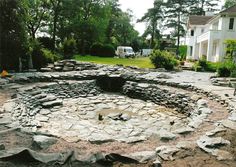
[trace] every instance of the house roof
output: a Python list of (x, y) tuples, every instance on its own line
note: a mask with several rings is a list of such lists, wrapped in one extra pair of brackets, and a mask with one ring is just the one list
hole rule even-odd
[(222, 11), (217, 15), (213, 16), (203, 16), (193, 15), (189, 16), (188, 25), (205, 25), (211, 21), (212, 20), (216, 18), (218, 17), (216, 16), (221, 16), (223, 13), (223, 15), (228, 14), (236, 14), (236, 5), (233, 5), (233, 6), (226, 9)]
[(226, 9), (220, 12), (220, 14), (231, 14), (236, 13), (236, 5), (233, 5), (233, 6)]
[(188, 24), (191, 25), (203, 25), (207, 24), (208, 21), (214, 17), (215, 16), (199, 16), (191, 15), (193, 16), (189, 16), (189, 19)]

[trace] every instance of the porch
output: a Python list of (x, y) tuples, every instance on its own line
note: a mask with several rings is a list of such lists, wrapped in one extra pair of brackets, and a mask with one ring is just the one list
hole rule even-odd
[(200, 58), (201, 58), (204, 56), (206, 57), (207, 61), (216, 62), (221, 61), (224, 53), (224, 49), (223, 42), (221, 39), (222, 32), (219, 30), (209, 30), (208, 32), (204, 33), (197, 37), (196, 48), (198, 51), (195, 52), (196, 55)]

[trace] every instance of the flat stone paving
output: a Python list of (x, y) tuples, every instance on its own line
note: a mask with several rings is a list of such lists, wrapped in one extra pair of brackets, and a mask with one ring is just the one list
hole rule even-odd
[[(80, 140), (87, 140), (93, 142), (105, 142), (114, 140), (128, 143), (146, 140), (146, 139), (152, 135), (157, 135), (164, 139), (174, 139), (177, 134), (171, 133), (177, 129), (182, 128), (187, 121), (181, 118), (187, 117), (172, 110), (155, 104), (156, 103), (142, 101), (137, 99), (132, 99), (125, 96), (112, 94), (101, 94), (101, 95), (92, 97), (72, 99), (64, 99), (62, 107), (49, 110), (42, 110), (36, 115), (35, 119), (41, 121), (42, 127), (37, 130), (41, 132), (45, 132), (63, 138), (68, 141), (73, 142)], [(42, 117), (49, 118), (42, 122)], [(172, 127), (171, 122), (176, 122)]]

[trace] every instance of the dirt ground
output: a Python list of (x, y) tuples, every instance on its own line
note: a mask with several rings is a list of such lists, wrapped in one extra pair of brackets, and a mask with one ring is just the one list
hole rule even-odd
[[(80, 141), (76, 143), (69, 143), (65, 141), (60, 139), (56, 144), (45, 150), (39, 150), (42, 152), (47, 152), (45, 153), (54, 152), (60, 152), (70, 150), (75, 150), (81, 154), (92, 153), (99, 151), (106, 153), (125, 153), (129, 152), (154, 150), (160, 143), (157, 142), (157, 140), (153, 139), (140, 143), (128, 144), (116, 142), (111, 142), (100, 144), (94, 144), (84, 141)], [(162, 164), (163, 167), (236, 167), (236, 161), (218, 161), (213, 157), (207, 154), (198, 148), (193, 150), (189, 150), (181, 151), (175, 155), (176, 160), (172, 161), (163, 161)], [(26, 147), (32, 149), (36, 149), (32, 147), (32, 134), (23, 133), (18, 130), (14, 130), (3, 133), (0, 133), (0, 144), (4, 144), (6, 149), (10, 149), (16, 147)], [(222, 136), (231, 142), (231, 146), (225, 150), (228, 150), (235, 155), (233, 156), (236, 157), (236, 132), (228, 130), (226, 132), (218, 134), (218, 136)], [(30, 163), (22, 164), (11, 162), (6, 162), (0, 161), (0, 167), (11, 167), (41, 166), (63, 166), (54, 164), (46, 165), (35, 163)], [(112, 166), (119, 167), (149, 167), (153, 166), (151, 162), (144, 164), (132, 164), (116, 163)], [(3, 105), (5, 101), (11, 98), (12, 92), (0, 90), (0, 105)], [(217, 120), (221, 118), (225, 113), (221, 113), (221, 115), (216, 115), (213, 117)], [(220, 106), (213, 103), (212, 102), (211, 107), (215, 106), (219, 110), (221, 110)], [(68, 166), (86, 166), (88, 165), (74, 164), (69, 164)], [(5, 130), (5, 127), (0, 127), (0, 131)], [(101, 166), (97, 164), (92, 165), (87, 166)]]

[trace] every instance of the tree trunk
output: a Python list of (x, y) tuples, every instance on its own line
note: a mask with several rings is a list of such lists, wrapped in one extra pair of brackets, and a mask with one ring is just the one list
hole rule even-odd
[(180, 10), (179, 8), (178, 15), (178, 21), (177, 25), (178, 23), (177, 28), (177, 43), (176, 56), (179, 57), (179, 53), (180, 39), (180, 16), (181, 18), (180, 14)]
[(82, 44), (81, 53), (83, 55), (85, 55), (85, 41), (84, 36), (81, 40), (81, 46)]
[(53, 33), (52, 37), (53, 43), (53, 52), (55, 52), (56, 44), (56, 37), (57, 25), (59, 14), (59, 12), (60, 8), (59, 10), (60, 6), (61, 0), (57, 0), (53, 6), (54, 13), (53, 20)]
[(57, 27), (58, 13), (57, 9), (55, 9), (53, 21), (53, 34), (52, 38), (53, 42), (53, 51), (55, 51), (56, 43), (56, 31)]
[[(2, 51), (3, 53), (2, 40), (2, 34), (0, 37), (0, 70), (3, 70), (2, 67), (2, 58), (3, 54)], [(2, 33), (1, 29), (1, 25), (0, 28), (0, 35)], [(0, 72), (1, 72), (2, 71), (0, 71)]]
[(155, 32), (154, 27), (152, 27), (151, 41), (150, 44), (151, 42), (150, 46), (151, 44), (150, 48), (153, 49), (154, 45), (154, 38), (155, 34), (154, 30)]
[(205, 15), (204, 10), (204, 4), (205, 2), (206, 1), (202, 0), (201, 7), (201, 15), (204, 16)]
[[(34, 68), (33, 65), (33, 61), (32, 56), (30, 53), (28, 60), (28, 67), (29, 69), (33, 69)], [(31, 30), (32, 38), (34, 41), (36, 37), (35, 33), (36, 34), (34, 30)]]
[(22, 60), (20, 56), (19, 59), (19, 72), (22, 72)]
[(33, 62), (32, 55), (30, 53), (28, 60), (28, 67), (29, 69), (33, 69), (34, 67), (33, 66)]

